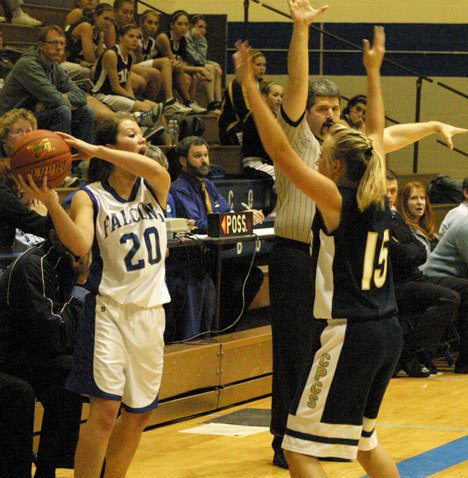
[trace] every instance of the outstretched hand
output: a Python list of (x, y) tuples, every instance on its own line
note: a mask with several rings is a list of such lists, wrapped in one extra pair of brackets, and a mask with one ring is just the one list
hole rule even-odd
[(380, 70), (381, 64), (382, 64), (385, 52), (385, 32), (383, 26), (374, 26), (374, 35), (372, 47), (367, 39), (363, 39), (363, 61), (364, 65), (367, 70), (371, 69), (375, 69)]
[(57, 134), (71, 147), (75, 148), (78, 152), (78, 154), (73, 156), (73, 160), (77, 159), (80, 160), (88, 160), (95, 156), (97, 150), (97, 146), (96, 146), (74, 137), (66, 133), (56, 131), (56, 135)]
[(251, 60), (251, 53), (250, 48), (248, 42), (242, 42), (238, 41), (235, 45), (237, 49), (233, 56), (235, 66), (236, 76), (237, 81), (242, 85), (246, 85), (250, 83), (255, 83), (253, 72), (253, 66)]
[(328, 5), (323, 6), (315, 9), (311, 6), (309, 0), (288, 0), (289, 5), (292, 18), (294, 23), (300, 25), (304, 25), (308, 26), (321, 14), (328, 9)]
[(460, 128), (449, 125), (450, 124), (441, 123), (438, 127), (438, 132), (440, 136), (444, 139), (448, 146), (451, 151), (454, 147), (452, 137), (455, 135), (460, 134), (464, 134), (468, 133), (468, 129)]

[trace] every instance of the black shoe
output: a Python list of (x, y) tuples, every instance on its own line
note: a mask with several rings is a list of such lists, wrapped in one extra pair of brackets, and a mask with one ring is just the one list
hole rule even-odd
[(431, 373), (427, 367), (419, 363), (416, 358), (406, 361), (402, 361), (401, 366), (402, 370), (410, 377), (417, 378), (424, 378), (430, 376)]
[(468, 374), (468, 365), (457, 361), (456, 365), (455, 363), (454, 373), (459, 374)]
[(280, 449), (274, 451), (273, 464), (275, 466), (285, 469), (289, 469), (289, 467), (283, 451), (284, 450)]

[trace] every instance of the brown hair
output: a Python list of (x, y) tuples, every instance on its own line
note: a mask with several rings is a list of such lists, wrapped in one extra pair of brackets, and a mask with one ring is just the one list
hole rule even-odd
[(40, 29), (38, 36), (38, 42), (46, 42), (47, 40), (47, 36), (50, 31), (52, 31), (65, 38), (65, 33), (64, 31), (60, 26), (56, 25), (48, 25), (50, 26), (45, 26)]
[[(422, 183), (413, 181), (414, 182), (409, 182), (401, 189), (398, 200), (398, 210), (410, 226), (420, 231), (430, 240), (437, 239), (437, 230), (434, 219), (434, 214), (427, 194), (426, 189)], [(408, 201), (414, 189), (423, 191), (426, 203), (423, 216), (419, 220), (415, 220), (410, 214), (408, 206)]]

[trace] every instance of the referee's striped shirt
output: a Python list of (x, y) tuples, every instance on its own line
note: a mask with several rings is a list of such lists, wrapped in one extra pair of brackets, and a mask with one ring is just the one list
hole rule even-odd
[[(276, 236), (311, 244), (311, 228), (316, 206), (314, 202), (292, 184), (280, 169), (275, 166), (277, 196), (278, 194), (276, 217), (274, 227)], [(278, 120), (286, 134), (288, 141), (301, 158), (309, 167), (317, 169), (316, 163), (320, 156), (320, 144), (311, 131), (304, 113), (298, 121), (294, 122), (289, 119), (281, 107), (278, 116)]]

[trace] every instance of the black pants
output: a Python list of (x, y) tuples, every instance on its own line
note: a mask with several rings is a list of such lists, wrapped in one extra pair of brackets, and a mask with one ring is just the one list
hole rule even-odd
[[(401, 359), (406, 360), (413, 358), (418, 350), (422, 349), (428, 352), (434, 352), (441, 341), (449, 324), (457, 322), (460, 297), (458, 293), (446, 287), (432, 283), (428, 278), (422, 275), (419, 279), (395, 284), (395, 293), (400, 316), (403, 320), (404, 338), (404, 345)], [(405, 330), (405, 320), (410, 322), (410, 330)]]
[(313, 275), (309, 245), (301, 242), (281, 238), (277, 238), (270, 255), (269, 274), (273, 360), (272, 405), (270, 431), (274, 436), (272, 445), (275, 450), (280, 450), (286, 427), (288, 414), (302, 375), (302, 371), (310, 353), (318, 325), (312, 315), (313, 309), (313, 297), (312, 293)]
[(64, 385), (70, 370), (73, 356), (67, 355), (62, 355), (51, 359), (45, 360), (38, 364), (32, 364), (28, 367), (9, 364), (16, 376), (29, 383), (34, 390), (37, 398), (42, 404), (44, 408), (38, 454), (38, 469), (47, 470), (58, 468), (73, 468), (76, 445), (78, 440), (81, 417), (82, 402), (80, 395), (65, 390)]
[(450, 289), (460, 295), (460, 304), (458, 312), (458, 323), (459, 333), (461, 337), (460, 352), (458, 362), (461, 365), (468, 365), (468, 279), (449, 276), (443, 277), (429, 277), (428, 279), (433, 283)]
[(33, 431), (35, 399), (34, 391), (29, 384), (22, 380), (5, 374), (0, 373), (0, 474), (2, 478), (31, 478)]

